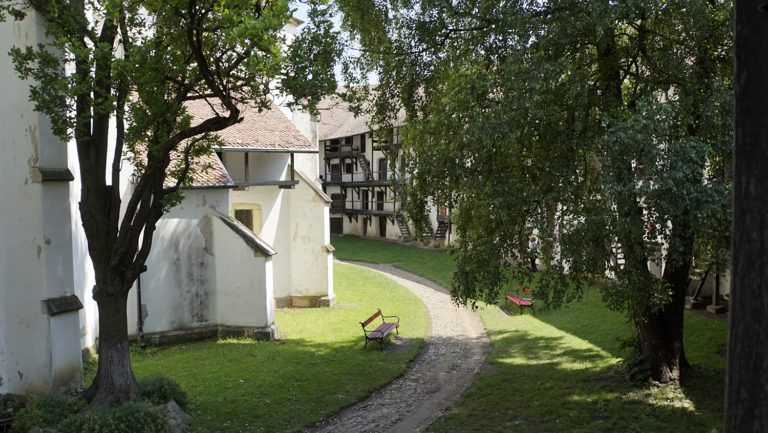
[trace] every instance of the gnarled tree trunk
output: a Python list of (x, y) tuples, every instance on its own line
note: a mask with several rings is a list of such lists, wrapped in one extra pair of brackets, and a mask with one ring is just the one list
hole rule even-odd
[(131, 368), (129, 344), (127, 336), (127, 290), (117, 290), (119, 293), (113, 295), (107, 294), (108, 290), (96, 290), (97, 294), (93, 297), (97, 300), (99, 315), (99, 332), (98, 351), (99, 359), (96, 377), (84, 396), (90, 403), (91, 407), (107, 407), (119, 405), (128, 401), (141, 400), (138, 388), (137, 382)]

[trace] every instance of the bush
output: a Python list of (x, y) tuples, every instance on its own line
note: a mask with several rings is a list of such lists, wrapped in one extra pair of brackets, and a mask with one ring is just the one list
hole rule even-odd
[(652, 373), (651, 368), (651, 361), (644, 355), (638, 351), (633, 353), (624, 359), (623, 364), (627, 376), (632, 382), (641, 383), (648, 382), (651, 378)]
[(14, 421), (11, 431), (11, 433), (27, 433), (32, 426), (38, 426), (42, 428), (48, 428), (56, 426), (58, 423), (79, 412), (87, 403), (74, 397), (62, 394), (44, 394), (29, 402), (26, 407), (20, 410)]
[(60, 431), (65, 431), (70, 433), (169, 433), (168, 415), (164, 409), (146, 404), (130, 402), (119, 407), (85, 412), (67, 419), (60, 423), (56, 428)]
[(637, 383), (643, 383), (649, 381), (651, 377), (651, 363), (649, 359), (641, 353), (637, 334), (633, 334), (624, 338), (616, 338), (619, 343), (619, 350), (625, 353), (624, 359), (622, 362), (625, 374), (630, 381)]
[(173, 380), (162, 375), (158, 374), (138, 380), (139, 391), (145, 401), (152, 404), (161, 405), (166, 403), (172, 399), (183, 408), (186, 408), (188, 398), (186, 392)]

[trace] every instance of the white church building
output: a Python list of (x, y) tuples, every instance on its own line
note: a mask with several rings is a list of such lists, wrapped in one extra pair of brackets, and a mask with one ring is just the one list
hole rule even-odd
[[(212, 168), (196, 175), (182, 203), (162, 218), (157, 226), (146, 270), (135, 284), (129, 299), (129, 334), (142, 335), (149, 344), (160, 344), (226, 335), (241, 335), (267, 339), (276, 338), (275, 308), (291, 306), (329, 306), (334, 302), (329, 213), (331, 201), (319, 180), (317, 125), (306, 113), (293, 112), (276, 100), (270, 111), (246, 110), (244, 121), (220, 134), (225, 144), (206, 160)], [(98, 325), (96, 305), (91, 296), (94, 279), (78, 211), (79, 191), (77, 159), (72, 146), (59, 140), (50, 131), (48, 119), (34, 111), (28, 99), (28, 84), (17, 78), (7, 52), (13, 46), (33, 45), (44, 40), (44, 29), (35, 11), (22, 21), (0, 23), (0, 77), (3, 81), (0, 109), (0, 277), (0, 394), (33, 394), (78, 384), (82, 379), (82, 361), (97, 345)], [(125, 170), (123, 197), (130, 193), (129, 171)]]

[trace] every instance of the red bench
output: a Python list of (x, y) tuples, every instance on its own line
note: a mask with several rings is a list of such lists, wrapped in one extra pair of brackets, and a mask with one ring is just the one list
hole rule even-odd
[[(534, 295), (532, 291), (526, 287), (519, 285), (518, 287), (517, 294), (506, 294), (505, 297), (507, 300), (517, 305), (520, 309), (520, 314), (523, 314), (523, 307), (530, 307), (533, 314), (535, 314), (534, 303)], [(530, 297), (524, 297), (520, 295), (521, 290)]]
[[(399, 322), (400, 320), (398, 316), (384, 316), (379, 308), (373, 315), (363, 322), (359, 322), (362, 326), (365, 337), (365, 343), (364, 350), (367, 346), (368, 342), (373, 341), (377, 341), (380, 345), (380, 350), (383, 350), (383, 342), (387, 335), (390, 334), (394, 328), (399, 336)], [(375, 329), (371, 330), (365, 329), (369, 324), (374, 321), (377, 317), (381, 317), (382, 323), (378, 325)], [(394, 318), (398, 320), (390, 322), (385, 321), (385, 318)]]

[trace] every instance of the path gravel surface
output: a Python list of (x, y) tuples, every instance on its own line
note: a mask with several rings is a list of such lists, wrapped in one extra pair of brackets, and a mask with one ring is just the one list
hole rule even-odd
[[(485, 330), (477, 314), (466, 307), (459, 307), (452, 302), (449, 294), (444, 288), (426, 279), (388, 265), (346, 262), (370, 268), (383, 273), (410, 290), (421, 299), (430, 315), (431, 325), (424, 349), (414, 360), (403, 375), (366, 398), (309, 428), (305, 429), (304, 433), (356, 433), (379, 432), (410, 433), (422, 431), (450, 408), (473, 382), (475, 376), (484, 364), (490, 348)], [(400, 342), (396, 336), (394, 342), (385, 344), (385, 350), (396, 350)]]

